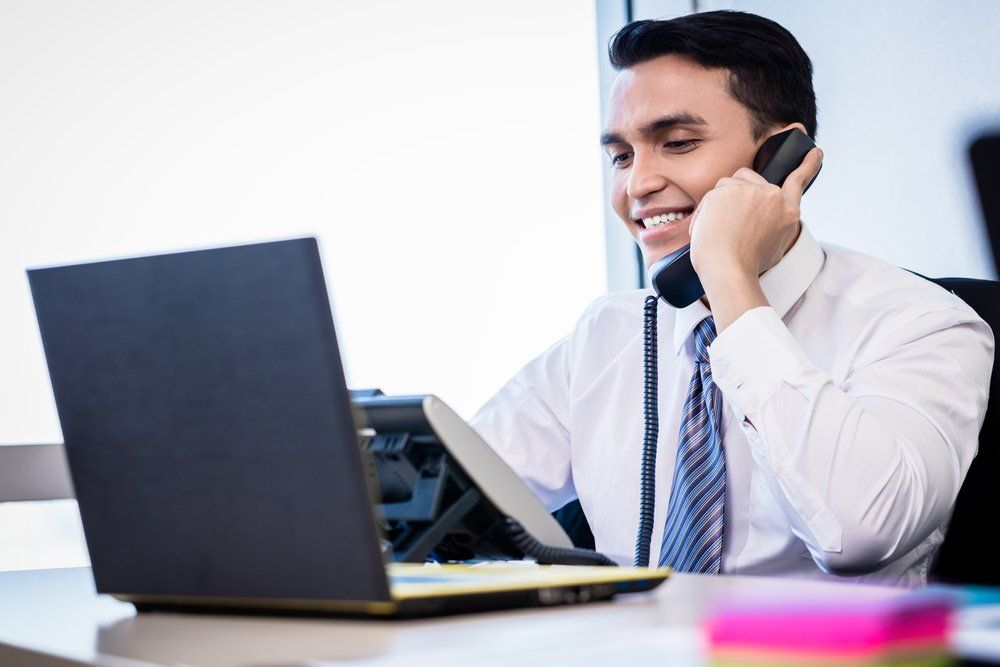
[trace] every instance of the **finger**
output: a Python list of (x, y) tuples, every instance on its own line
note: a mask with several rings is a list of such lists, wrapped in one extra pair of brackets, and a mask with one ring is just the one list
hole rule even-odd
[(813, 149), (807, 154), (802, 163), (787, 177), (782, 186), (783, 193), (793, 196), (797, 199), (801, 197), (806, 188), (818, 173), (822, 165), (823, 155), (822, 150), (817, 147)]
[(732, 178), (736, 180), (754, 184), (767, 184), (768, 182), (765, 178), (758, 173), (747, 167), (742, 167), (733, 174)]
[(696, 207), (692, 213), (689, 217), (689, 228), (688, 226), (689, 238), (693, 233), (694, 227), (698, 216), (700, 212), (702, 205), (708, 195), (706, 194), (701, 200)]
[(733, 177), (723, 177), (718, 180), (715, 185), (714, 189), (720, 188), (726, 186), (745, 185), (749, 182), (746, 180), (740, 179)]

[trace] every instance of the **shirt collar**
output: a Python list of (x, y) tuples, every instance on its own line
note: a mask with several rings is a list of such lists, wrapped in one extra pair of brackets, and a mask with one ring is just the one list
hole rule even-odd
[[(825, 257), (823, 250), (803, 223), (798, 238), (791, 248), (777, 264), (762, 275), (760, 279), (761, 288), (769, 304), (776, 312), (782, 318), (804, 293), (820, 271)], [(686, 341), (697, 324), (712, 313), (700, 299), (688, 306), (676, 311), (674, 333), (674, 351), (679, 355)]]

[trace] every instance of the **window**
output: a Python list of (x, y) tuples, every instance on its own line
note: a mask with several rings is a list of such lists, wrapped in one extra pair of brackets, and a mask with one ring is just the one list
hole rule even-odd
[(11, 570), (88, 566), (89, 562), (76, 502), (72, 500), (54, 500), (50, 501), (16, 502), (0, 503), (0, 571)]
[[(0, 214), (5, 240), (0, 246), (0, 306), (5, 314), (0, 359), (0, 443), (59, 442), (61, 437), (24, 272), (28, 267), (314, 234), (320, 238), (350, 387), (380, 386), (389, 393), (436, 393), (466, 418), (521, 365), (569, 331), (586, 304), (606, 289), (594, 3), (571, 0), (513, 0), (505, 3), (299, 2), (59, 3), (0, 4), (0, 146)], [(0, 533), (42, 542), (68, 528), (66, 503), (57, 511), (4, 507)]]

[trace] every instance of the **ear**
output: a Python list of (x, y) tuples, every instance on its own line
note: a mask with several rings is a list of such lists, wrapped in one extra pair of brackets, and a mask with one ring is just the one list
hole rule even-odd
[(798, 122), (794, 122), (774, 130), (767, 135), (764, 139), (765, 140), (770, 137), (790, 129), (796, 129), (809, 136), (803, 123)]

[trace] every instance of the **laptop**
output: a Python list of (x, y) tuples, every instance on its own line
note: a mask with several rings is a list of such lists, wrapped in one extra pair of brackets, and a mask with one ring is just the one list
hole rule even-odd
[[(27, 271), (97, 590), (145, 609), (231, 610), (403, 617), (604, 600), (619, 593), (651, 590), (668, 576), (667, 569), (531, 565), (523, 562), (490, 562), (471, 565), (386, 562), (345, 379), (316, 239), (308, 238), (31, 270)], [(541, 506), (521, 484), (516, 512), (530, 514), (523, 525), (542, 525)], [(467, 427), (463, 439), (478, 437)]]

